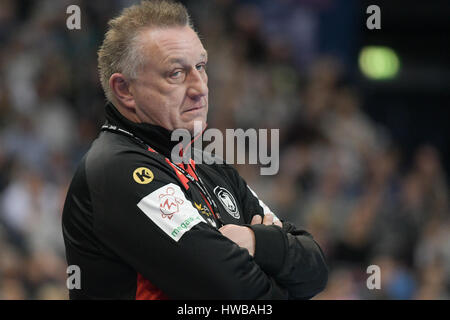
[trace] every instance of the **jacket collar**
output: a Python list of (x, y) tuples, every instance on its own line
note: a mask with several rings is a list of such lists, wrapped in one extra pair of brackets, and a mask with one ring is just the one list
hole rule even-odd
[[(172, 131), (166, 129), (160, 126), (146, 123), (136, 123), (131, 121), (126, 118), (117, 110), (115, 106), (108, 102), (105, 107), (106, 121), (106, 125), (112, 125), (130, 132), (161, 154), (170, 159), (172, 150), (176, 147), (181, 149), (181, 146), (177, 146), (181, 141), (171, 141)], [(185, 150), (192, 146), (193, 141), (201, 135), (197, 135), (199, 136), (192, 138), (190, 142), (182, 148)]]

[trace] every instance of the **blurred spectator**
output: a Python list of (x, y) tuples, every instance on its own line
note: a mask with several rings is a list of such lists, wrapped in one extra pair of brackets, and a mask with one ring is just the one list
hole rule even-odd
[[(440, 151), (431, 145), (420, 146), (416, 151), (411, 166), (404, 166), (402, 149), (385, 128), (376, 123), (364, 110), (364, 98), (350, 74), (351, 48), (355, 46), (356, 29), (352, 27), (356, 2), (292, 0), (264, 1), (241, 0), (185, 1), (209, 55), (208, 71), (210, 95), (209, 128), (280, 128), (280, 172), (275, 176), (260, 176), (256, 165), (236, 165), (249, 185), (279, 217), (306, 227), (325, 251), (330, 267), (329, 286), (316, 299), (450, 299), (450, 234), (449, 191)], [(0, 9), (0, 122), (0, 299), (67, 299), (64, 247), (60, 228), (61, 208), (72, 171), (98, 133), (103, 117), (104, 98), (97, 75), (96, 51), (106, 29), (106, 22), (121, 9), (138, 1), (130, 0), (98, 1), (23, 1), (3, 0)], [(82, 30), (68, 31), (65, 26), (67, 4), (78, 4), (82, 9)], [(381, 290), (368, 290), (366, 269), (373, 263), (381, 268)]]

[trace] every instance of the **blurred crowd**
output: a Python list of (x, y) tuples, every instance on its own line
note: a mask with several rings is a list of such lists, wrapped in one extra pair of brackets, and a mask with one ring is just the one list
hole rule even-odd
[[(209, 128), (280, 128), (280, 172), (274, 176), (261, 176), (257, 165), (235, 165), (247, 182), (279, 217), (303, 226), (312, 233), (325, 252), (330, 269), (328, 287), (315, 299), (450, 299), (450, 233), (449, 190), (439, 151), (431, 145), (418, 146), (410, 166), (401, 166), (403, 153), (387, 130), (367, 116), (363, 110), (364, 99), (354, 80), (348, 76), (348, 63), (340, 54), (323, 55), (318, 46), (320, 15), (333, 0), (309, 1), (273, 1), (185, 1), (209, 55), (208, 69), (210, 96)], [(96, 51), (103, 38), (107, 21), (124, 7), (136, 2), (128, 0), (98, 1), (31, 1), (1, 0), (0, 13), (0, 299), (67, 299), (66, 266), (61, 228), (61, 214), (66, 192), (76, 165), (97, 135), (103, 120), (104, 97), (97, 75)], [(82, 9), (81, 30), (69, 31), (66, 27), (66, 7), (77, 3)], [(381, 290), (369, 290), (366, 285), (369, 265), (378, 265), (381, 271)]]

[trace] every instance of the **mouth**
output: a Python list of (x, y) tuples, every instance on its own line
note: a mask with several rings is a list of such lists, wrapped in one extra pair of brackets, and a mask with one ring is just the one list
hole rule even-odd
[(206, 106), (204, 105), (199, 105), (201, 106), (196, 106), (190, 107), (184, 110), (183, 113), (192, 112), (194, 112), (202, 109)]

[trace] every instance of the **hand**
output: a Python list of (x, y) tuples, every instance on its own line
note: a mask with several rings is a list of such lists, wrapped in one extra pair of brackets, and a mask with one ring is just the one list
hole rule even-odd
[(251, 221), (251, 225), (256, 224), (272, 225), (276, 225), (280, 227), (282, 227), (282, 224), (280, 220), (273, 221), (274, 219), (274, 215), (271, 213), (269, 213), (264, 215), (264, 219), (262, 219), (260, 215), (254, 215)]
[(253, 231), (248, 227), (231, 224), (227, 224), (218, 229), (222, 234), (234, 242), (241, 247), (247, 249), (250, 255), (254, 257), (255, 247), (255, 237)]

